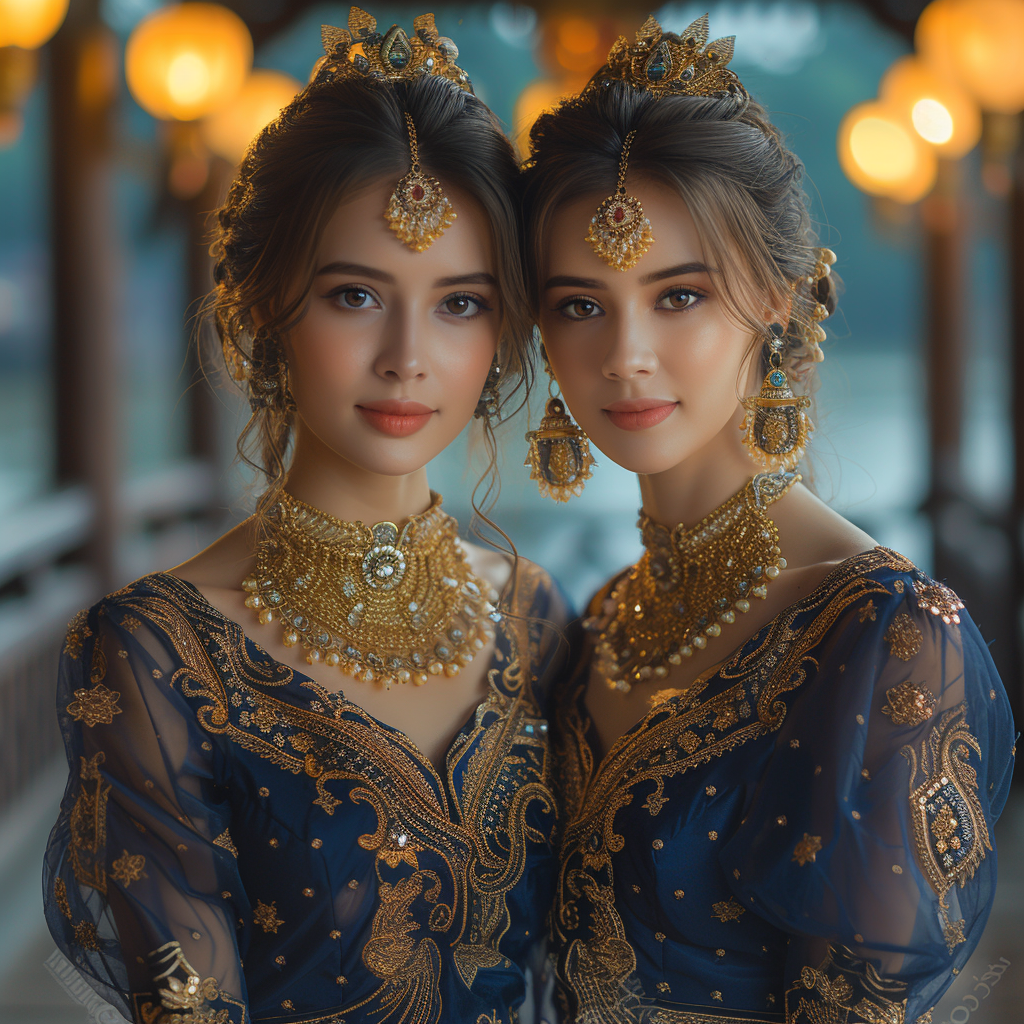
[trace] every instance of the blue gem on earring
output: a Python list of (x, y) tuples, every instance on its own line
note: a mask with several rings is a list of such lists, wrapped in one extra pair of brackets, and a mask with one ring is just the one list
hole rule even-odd
[(775, 387), (783, 387), (787, 383), (785, 375), (781, 370), (774, 370), (769, 377), (770, 384)]

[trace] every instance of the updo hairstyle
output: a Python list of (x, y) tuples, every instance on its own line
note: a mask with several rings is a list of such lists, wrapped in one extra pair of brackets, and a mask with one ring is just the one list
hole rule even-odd
[[(559, 206), (583, 194), (608, 195), (615, 190), (625, 137), (634, 130), (628, 165), (630, 175), (646, 175), (679, 191), (694, 221), (709, 265), (719, 285), (728, 312), (753, 333), (757, 345), (766, 336), (759, 295), (767, 296), (780, 323), (786, 324), (785, 304), (792, 294), (792, 305), (782, 350), (784, 366), (807, 390), (812, 390), (813, 349), (806, 336), (817, 301), (831, 313), (836, 309), (837, 278), (824, 276), (811, 290), (818, 243), (802, 187), (803, 165), (787, 147), (762, 106), (742, 92), (714, 98), (669, 94), (659, 98), (617, 80), (595, 85), (537, 120), (531, 132), (531, 151), (524, 182), (531, 295), (535, 310), (539, 307), (539, 273), (553, 215)], [(762, 351), (762, 370), (767, 373), (767, 358)]]
[[(497, 357), (501, 373), (496, 420), (507, 414), (512, 397), (530, 385), (532, 332), (520, 254), (522, 230), (517, 161), (512, 147), (491, 111), (478, 98), (440, 77), (426, 76), (407, 82), (348, 76), (324, 81), (319, 78), (305, 88), (253, 142), (221, 208), (213, 245), (215, 287), (206, 306), (218, 330), (229, 372), (248, 393), (252, 414), (237, 442), (241, 458), (266, 476), (267, 488), (259, 500), (258, 511), (266, 509), (285, 482), (295, 410), (287, 384), (287, 368), (280, 338), (301, 319), (315, 274), (314, 258), (325, 226), (345, 197), (381, 179), (394, 184), (411, 169), (406, 111), (414, 118), (422, 172), (466, 192), (481, 204), (491, 228), (501, 305), (500, 341)], [(492, 474), (496, 460), (490, 415), (483, 418)]]

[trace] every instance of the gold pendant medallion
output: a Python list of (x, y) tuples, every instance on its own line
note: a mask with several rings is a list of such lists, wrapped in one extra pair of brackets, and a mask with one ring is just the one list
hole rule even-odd
[(266, 536), (257, 549), (255, 573), (243, 581), (247, 606), (258, 610), (260, 623), (282, 622), (285, 646), (303, 645), (308, 663), (323, 662), (367, 683), (376, 681), (388, 688), (394, 683), (425, 684), (429, 675), (455, 676), (494, 638), (497, 592), (472, 572), (457, 536), (457, 522), (443, 511), (439, 494), (426, 512), (411, 518), (401, 530), (389, 521), (368, 525), (341, 521), (283, 493), (266, 514)]
[(796, 473), (757, 474), (743, 489), (687, 531), (681, 524), (670, 530), (641, 514), (640, 524), (645, 551), (635, 566), (622, 577), (610, 595), (616, 607), (611, 620), (600, 625), (592, 620), (583, 623), (596, 633), (596, 665), (610, 688), (627, 693), (639, 681), (666, 678), (671, 668), (703, 648), (740, 614), (750, 610), (750, 598), (767, 598), (767, 586), (787, 564), (778, 545), (778, 530), (766, 510), (802, 478)]

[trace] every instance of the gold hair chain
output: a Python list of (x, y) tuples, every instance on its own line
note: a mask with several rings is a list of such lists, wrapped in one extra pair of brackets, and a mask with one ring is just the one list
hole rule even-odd
[(766, 599), (768, 584), (787, 566), (778, 544), (778, 530), (766, 510), (802, 478), (797, 473), (758, 474), (735, 495), (688, 530), (681, 524), (670, 530), (641, 514), (640, 525), (645, 551), (641, 558), (620, 580), (609, 596), (615, 607), (609, 620), (597, 615), (583, 624), (596, 634), (596, 666), (611, 689), (627, 692), (638, 682), (665, 678), (671, 669), (721, 635), (723, 626), (736, 622), (737, 614), (751, 610), (750, 598)]
[(261, 624), (281, 621), (285, 646), (303, 645), (308, 663), (323, 662), (365, 682), (424, 684), (430, 675), (456, 676), (494, 637), (494, 625), (501, 617), (495, 607), (499, 595), (470, 568), (458, 536), (456, 520), (444, 513), (438, 494), (427, 511), (411, 518), (401, 530), (393, 523), (344, 522), (283, 493), (266, 513), (266, 535), (257, 548), (255, 572), (242, 582), (247, 606), (257, 610)]

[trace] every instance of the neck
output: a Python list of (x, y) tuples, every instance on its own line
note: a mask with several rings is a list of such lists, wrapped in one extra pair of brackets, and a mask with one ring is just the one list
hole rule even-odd
[(300, 423), (297, 427), (294, 455), (285, 486), (287, 492), (295, 498), (338, 519), (348, 522), (361, 521), (370, 525), (385, 521), (393, 522), (400, 526), (412, 516), (423, 512), (432, 504), (425, 466), (407, 474), (387, 475), (372, 472), (344, 459), (326, 445), (311, 431)]
[(723, 429), (704, 446), (675, 466), (660, 473), (639, 476), (643, 512), (653, 521), (672, 528), (679, 523), (690, 527), (738, 492), (760, 470), (741, 445), (737, 424), (742, 416), (731, 418)]

